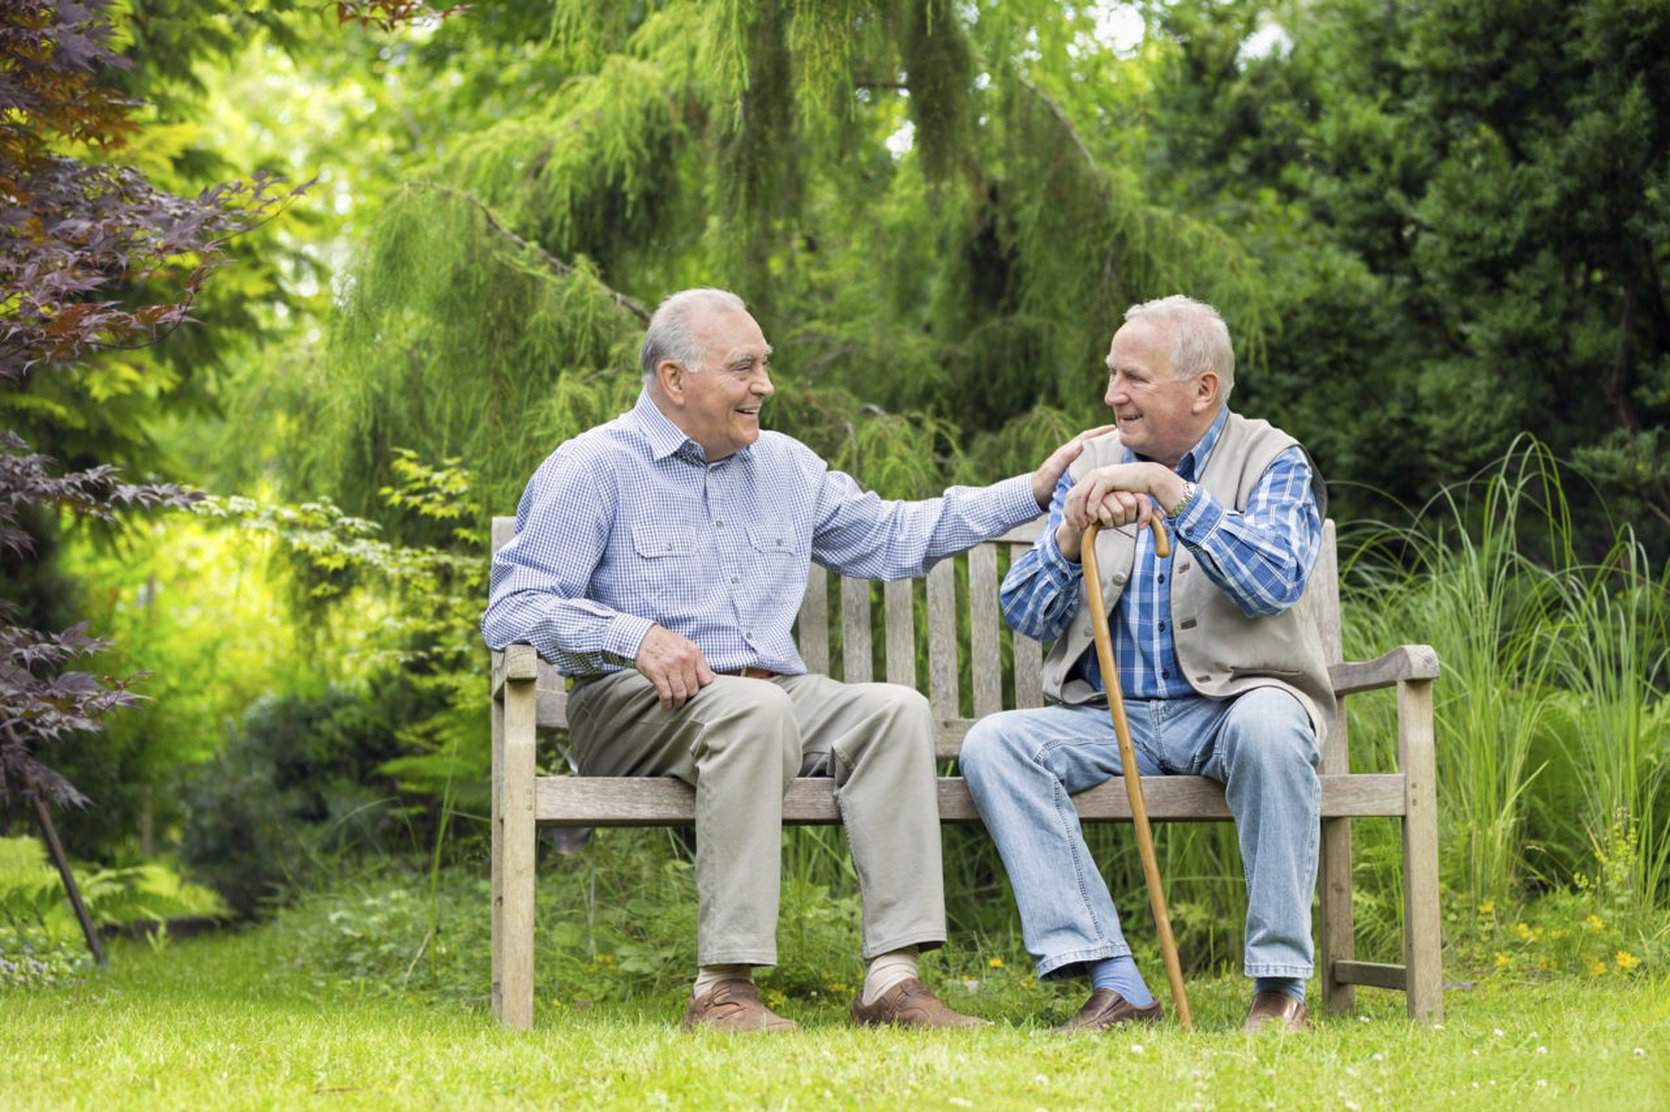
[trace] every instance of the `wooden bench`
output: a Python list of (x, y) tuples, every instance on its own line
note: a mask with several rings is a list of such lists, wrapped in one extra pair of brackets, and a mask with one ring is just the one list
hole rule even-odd
[[(1426, 645), (1403, 645), (1368, 663), (1343, 663), (1334, 523), (1325, 525), (1324, 547), (1306, 599), (1317, 615), (1341, 707), (1338, 722), (1324, 743), (1319, 771), (1322, 785), (1320, 969), (1327, 1010), (1353, 1010), (1357, 984), (1403, 990), (1410, 1017), (1433, 1021), (1442, 1017), (1432, 685), (1440, 670), (1435, 652)], [(492, 996), (494, 1012), (507, 1027), (528, 1028), (533, 1016), (536, 829), (540, 827), (678, 826), (693, 824), (694, 791), (673, 778), (615, 778), (535, 775), (535, 745), (539, 731), (566, 728), (563, 679), (526, 644), (492, 653)], [(925, 590), (928, 670), (925, 689), (939, 724), (937, 752), (952, 761), (974, 719), (1010, 706), (1041, 706), (1042, 645), (1004, 630), (998, 604), (999, 545), (1017, 559), (1037, 536), (1041, 519), (935, 566), (926, 578), (881, 584), (884, 680), (917, 687), (916, 615)], [(1353, 960), (1351, 818), (1394, 817), (1402, 819), (1405, 931), (1402, 966)], [(813, 565), (797, 625), (801, 652), (810, 670), (830, 671), (832, 633), (841, 648), (839, 677), (854, 683), (873, 679), (872, 583), (843, 577), (832, 592), (825, 569)], [(1400, 773), (1350, 773), (1344, 695), (1396, 685)], [(1220, 821), (1231, 819), (1220, 784), (1200, 777), (1143, 777), (1151, 820)], [(794, 781), (783, 803), (785, 824), (838, 824), (830, 779), (804, 778)], [(1074, 797), (1084, 821), (1131, 821), (1126, 793), (1117, 778)], [(974, 823), (980, 821), (961, 777), (946, 776), (937, 781), (941, 822)], [(494, 551), (514, 536), (514, 518), (493, 520)], [(960, 672), (971, 677), (973, 718), (961, 715)], [(967, 617), (969, 660), (960, 660), (958, 618)], [(958, 606), (958, 564), (966, 568), (966, 606)], [(837, 595), (838, 624), (830, 622), (830, 594)]]

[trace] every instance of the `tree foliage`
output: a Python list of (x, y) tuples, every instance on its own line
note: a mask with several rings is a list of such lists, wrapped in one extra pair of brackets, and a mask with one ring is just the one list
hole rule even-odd
[(486, 80), (461, 44), (482, 44), (486, 67), (516, 56), (545, 83), (496, 93), (497, 117), (456, 131), (439, 157), (414, 163), (367, 235), (341, 289), (328, 350), (306, 392), (320, 423), (293, 445), (303, 488), (332, 493), (352, 513), (373, 514), (397, 447), (469, 460), (487, 506), (508, 509), (537, 460), (563, 439), (631, 404), (643, 307), (679, 286), (711, 282), (743, 291), (778, 349), (779, 391), (771, 419), (890, 494), (919, 495), (1014, 464), (984, 455), (984, 446), (1041, 407), (1089, 424), (1101, 393), (1101, 352), (1125, 303), (1184, 285), (1224, 303), (1252, 347), (1273, 321), (1252, 259), (1209, 224), (1153, 204), (1125, 159), (1124, 139), (1062, 72), (1116, 67), (1083, 17), (1049, 4), (1026, 4), (1024, 15), (924, 2), (559, 5), (548, 28), (451, 20), (419, 58), (479, 95)]
[[(1283, 337), (1269, 352), (1269, 374), (1251, 382), (1260, 401), (1304, 431), (1332, 477), (1374, 484), (1413, 504), (1503, 455), (1517, 436), (1528, 431), (1583, 468), (1627, 517), (1659, 519), (1643, 532), (1661, 555), (1670, 548), (1670, 472), (1661, 429), (1670, 413), (1670, 305), (1662, 276), (1670, 254), (1670, 9), (1631, 0), (1452, 2), (1408, 5), (1352, 0), (1336, 4), (1179, 3), (1163, 8), (1173, 46), (1156, 89), (1151, 172), (1174, 182), (1187, 208), (1220, 212), (1226, 228), (1259, 255), (1283, 305)], [(1242, 45), (1273, 9), (1286, 44), (1256, 59), (1242, 56)]]
[[(5, 293), (0, 306), (0, 387), (19, 391), (37, 369), (68, 367), (100, 351), (152, 343), (183, 323), (203, 282), (223, 260), (223, 240), (278, 203), (277, 183), (267, 178), (217, 187), (189, 200), (156, 190), (135, 170), (107, 160), (134, 130), (132, 101), (96, 81), (98, 69), (126, 64), (110, 47), (109, 4), (103, 0), (55, 5), (7, 4), (0, 9), (0, 267)], [(81, 793), (37, 757), (41, 747), (95, 727), (104, 712), (134, 701), (127, 679), (101, 678), (66, 665), (105, 646), (78, 626), (62, 633), (44, 633), (21, 625), (16, 604), (0, 599), (0, 802), (31, 796), (82, 803)], [(194, 497), (174, 484), (126, 484), (109, 465), (55, 476), (49, 461), (14, 432), (0, 434), (0, 550), (27, 559), (36, 547), (21, 518), (35, 508), (62, 509), (109, 520), (128, 507), (184, 506)]]

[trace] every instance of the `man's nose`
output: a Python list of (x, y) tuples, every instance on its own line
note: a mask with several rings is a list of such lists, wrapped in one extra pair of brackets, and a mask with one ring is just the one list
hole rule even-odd
[(762, 369), (755, 379), (750, 388), (752, 392), (761, 397), (768, 397), (775, 393), (775, 389), (768, 371)]

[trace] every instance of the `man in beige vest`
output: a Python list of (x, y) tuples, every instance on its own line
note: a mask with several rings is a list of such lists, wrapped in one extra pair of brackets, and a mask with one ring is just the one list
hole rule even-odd
[[(1310, 916), (1319, 842), (1318, 742), (1336, 713), (1322, 650), (1302, 597), (1320, 546), (1326, 492), (1304, 447), (1280, 430), (1228, 410), (1235, 361), (1227, 327), (1210, 305), (1175, 296), (1131, 306), (1109, 349), (1107, 401), (1118, 431), (1091, 440), (1057, 486), (1046, 527), (1035, 547), (1013, 566), (1002, 587), (1003, 612), (1013, 629), (1054, 646), (1044, 664), (1043, 685), (1051, 705), (990, 716), (977, 723), (962, 747), (961, 771), (1008, 870), (1040, 980), (1088, 976), (1092, 995), (1063, 1030), (1106, 1029), (1130, 1022), (1159, 1022), (1161, 1012), (1130, 955), (1108, 887), (1089, 852), (1070, 796), (1122, 772), (1093, 640), (1080, 559), (1082, 532), (1093, 520), (1104, 525), (1096, 549), (1121, 688), (1142, 773), (1203, 775), (1221, 781), (1236, 823), (1248, 890), (1244, 972), (1255, 981), (1246, 1028), (1308, 1029), (1303, 989), (1314, 968)], [(1171, 557), (1157, 559), (1147, 522), (1164, 513), (1174, 542)]]

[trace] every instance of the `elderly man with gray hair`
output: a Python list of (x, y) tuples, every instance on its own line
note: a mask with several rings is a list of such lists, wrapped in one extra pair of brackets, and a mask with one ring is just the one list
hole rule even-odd
[(695, 787), (698, 974), (684, 1016), (685, 1027), (743, 1031), (788, 1031), (797, 1025), (765, 1008), (752, 981), (751, 967), (776, 964), (782, 795), (796, 775), (831, 776), (863, 899), (862, 955), (868, 966), (850, 1015), (860, 1025), (967, 1027), (981, 1022), (946, 1009), (917, 978), (916, 954), (946, 940), (931, 713), (916, 690), (882, 683), (848, 684), (808, 672), (790, 634), (812, 561), (843, 574), (890, 580), (923, 575), (933, 563), (1036, 517), (1093, 430), (1054, 451), (1034, 473), (920, 502), (883, 501), (789, 436), (761, 430), (761, 410), (774, 391), (768, 367), (771, 347), (741, 300), (725, 290), (692, 289), (667, 297), (652, 317), (639, 355), (645, 384), (633, 411), (564, 443), (536, 470), (518, 506), (516, 536), (494, 559), (483, 634), (491, 647), (526, 641), (575, 682), (568, 708), (575, 757), (583, 775), (674, 775)]
[[(1132, 1022), (1157, 1023), (1162, 1013), (1134, 963), (1106, 883), (1089, 852), (1070, 796), (1122, 773), (1105, 684), (1119, 682), (1141, 773), (1202, 775), (1221, 781), (1235, 819), (1248, 890), (1244, 971), (1256, 981), (1246, 1029), (1305, 1030), (1304, 980), (1312, 973), (1311, 909), (1320, 840), (1319, 742), (1336, 710), (1315, 625), (1298, 606), (1319, 552), (1326, 490), (1306, 450), (1285, 432), (1227, 409), (1235, 362), (1227, 326), (1209, 305), (1175, 296), (1131, 306), (1109, 349), (1106, 402), (1117, 420), (1117, 433), (1091, 440), (1059, 484), (1040, 540), (1010, 569), (1000, 593), (1006, 621), (1021, 634), (1054, 644), (1042, 670), (1046, 707), (1000, 713), (976, 722), (961, 750), (961, 771), (1008, 871), (1039, 979), (1089, 977), (1092, 995), (1062, 1030), (1104, 1030)], [(1080, 559), (1083, 531), (1093, 520), (1105, 526), (1095, 545), (1119, 676), (1101, 675)], [(1166, 515), (1174, 542), (1172, 555), (1159, 559), (1146, 524), (1155, 512)]]

